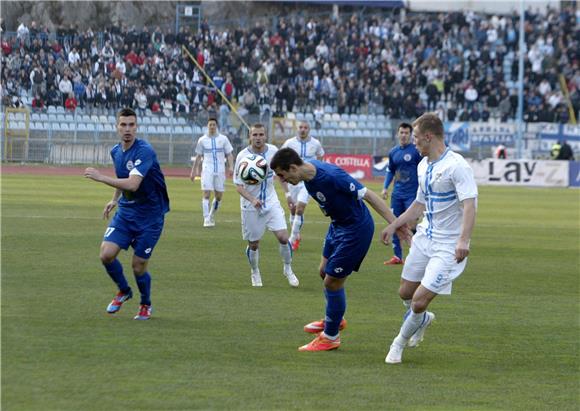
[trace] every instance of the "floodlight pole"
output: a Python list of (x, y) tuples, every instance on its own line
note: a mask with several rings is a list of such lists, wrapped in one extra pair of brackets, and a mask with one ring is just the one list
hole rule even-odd
[(518, 102), (516, 122), (517, 122), (516, 149), (516, 153), (517, 159), (521, 159), (523, 155), (523, 116), (524, 82), (524, 55), (526, 51), (524, 27), (525, 20), (524, 3), (525, 0), (519, 0), (520, 6), (519, 43), (518, 49), (519, 51), (518, 80)]

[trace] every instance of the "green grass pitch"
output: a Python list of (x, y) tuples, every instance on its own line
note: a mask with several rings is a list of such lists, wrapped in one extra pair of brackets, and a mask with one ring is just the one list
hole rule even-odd
[[(294, 256), (294, 269), (302, 284), (291, 290), (282, 274), (282, 265), (273, 235), (267, 233), (261, 248), (262, 289), (252, 289), (240, 227), (239, 196), (230, 184), (215, 229), (202, 228), (199, 184), (180, 177), (167, 179), (173, 208), (167, 217), (165, 230), (151, 261), (154, 316), (149, 322), (133, 321), (139, 298), (129, 301), (115, 317), (104, 312), (115, 290), (98, 259), (99, 246), (106, 224), (100, 217), (104, 204), (111, 198), (112, 189), (80, 177), (2, 175), (2, 410), (184, 410), (188, 409), (263, 410), (285, 409), (396, 410), (575, 410), (579, 409), (580, 251), (579, 190), (480, 187), (479, 212), (466, 271), (454, 285), (452, 296), (436, 298), (431, 308), (438, 316), (420, 348), (406, 350), (403, 365), (389, 366), (384, 363), (387, 348), (399, 328), (404, 309), (397, 295), (401, 267), (382, 266), (393, 253), (379, 242), (378, 234), (384, 223), (378, 222), (373, 245), (359, 273), (352, 274), (347, 283), (349, 327), (342, 333), (342, 348), (328, 353), (299, 353), (296, 348), (312, 338), (301, 329), (305, 323), (323, 317), (324, 301), (317, 271), (327, 221), (312, 201), (307, 211), (302, 246)], [(134, 288), (128, 252), (120, 258)], [(380, 182), (368, 185), (378, 193)]]

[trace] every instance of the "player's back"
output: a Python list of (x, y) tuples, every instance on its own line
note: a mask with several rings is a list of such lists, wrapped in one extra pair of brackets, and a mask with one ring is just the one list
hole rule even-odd
[(372, 218), (368, 209), (360, 197), (360, 194), (364, 187), (341, 168), (331, 164), (315, 160), (308, 161), (316, 167), (316, 175), (311, 181), (305, 181), (305, 186), (312, 197), (316, 200), (324, 214), (328, 216), (332, 219), (333, 223), (344, 226), (350, 226), (359, 224), (370, 218)]

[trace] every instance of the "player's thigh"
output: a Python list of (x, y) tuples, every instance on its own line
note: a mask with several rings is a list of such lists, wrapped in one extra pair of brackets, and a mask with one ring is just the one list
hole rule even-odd
[(392, 197), (391, 200), (391, 207), (393, 212), (396, 217), (400, 216), (405, 210), (405, 205), (404, 200), (397, 197)]
[(106, 229), (102, 239), (103, 243), (108, 242), (117, 245), (121, 249), (127, 250), (133, 239), (133, 235), (130, 227), (130, 223), (122, 218), (119, 214), (115, 214), (109, 225)]
[(409, 254), (406, 259), (401, 276), (401, 278), (409, 282), (420, 283), (424, 277), (426, 268), (429, 262), (429, 248), (428, 239), (421, 234), (416, 234), (413, 238), (411, 247), (409, 251)]
[(264, 217), (266, 220), (266, 226), (270, 231), (274, 232), (278, 232), (283, 230), (287, 231), (287, 226), (285, 218), (285, 213), (281, 205), (277, 204), (269, 209), (265, 214), (264, 212)]
[[(226, 178), (225, 174), (217, 174), (213, 176), (214, 184), (214, 191), (223, 193), (225, 190), (225, 184)], [(217, 194), (216, 192), (216, 196), (217, 198)]]
[(215, 186), (214, 177), (213, 173), (206, 173), (202, 172), (201, 177), (201, 189), (204, 191), (213, 191), (215, 190)]
[(454, 244), (439, 244), (434, 247), (431, 257), (425, 271), (425, 275), (420, 284), (427, 289), (437, 294), (441, 294), (446, 295), (451, 294), (452, 286), (452, 282), (464, 271), (467, 262), (467, 258), (460, 263), (455, 260), (455, 248)]
[(157, 243), (162, 234), (164, 223), (162, 219), (158, 222), (148, 226), (136, 232), (134, 238), (132, 245), (134, 251), (134, 255), (146, 260), (150, 258)]
[(242, 210), (241, 215), (242, 239), (252, 242), (253, 241), (259, 241), (262, 237), (265, 231), (266, 226), (266, 222), (264, 218), (256, 211), (250, 211)]
[(357, 230), (349, 234), (341, 232), (335, 234), (333, 241), (334, 243), (334, 249), (327, 262), (325, 272), (331, 276), (339, 278), (347, 276), (354, 271), (358, 271), (370, 247), (374, 232), (374, 225), (371, 220), (370, 224), (359, 226)]

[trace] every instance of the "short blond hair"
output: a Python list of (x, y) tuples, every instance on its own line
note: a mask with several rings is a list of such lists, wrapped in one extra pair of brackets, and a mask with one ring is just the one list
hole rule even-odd
[(436, 113), (432, 112), (427, 112), (422, 115), (413, 122), (413, 128), (417, 127), (420, 133), (431, 133), (437, 137), (443, 139), (444, 137), (444, 128), (443, 124), (441, 120)]

